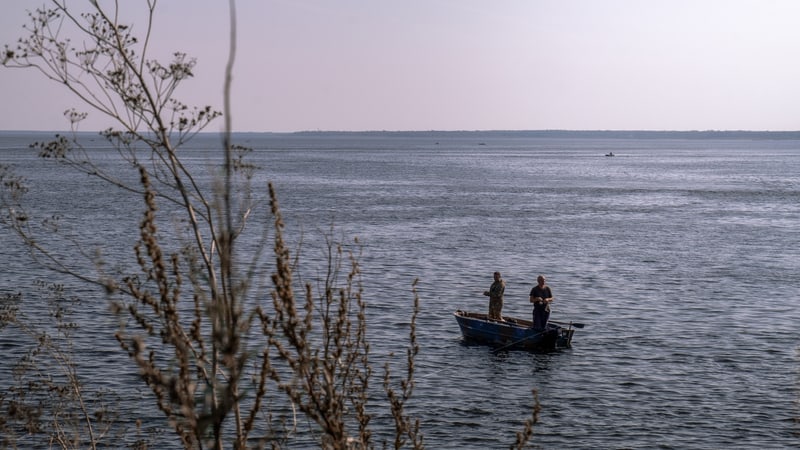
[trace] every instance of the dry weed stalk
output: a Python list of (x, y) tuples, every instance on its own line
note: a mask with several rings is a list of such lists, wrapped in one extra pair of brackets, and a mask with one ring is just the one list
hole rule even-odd
[(510, 446), (510, 450), (522, 450), (527, 444), (533, 434), (533, 427), (539, 422), (539, 418), (541, 411), (541, 406), (538, 397), (538, 393), (535, 388), (532, 392), (534, 403), (531, 417), (526, 419), (523, 430), (516, 433), (516, 442)]
[(49, 310), (48, 320), (38, 324), (20, 311), (21, 294), (5, 295), (0, 298), (0, 329), (6, 332), (13, 333), (18, 346), (29, 346), (18, 361), (8, 361), (15, 382), (0, 394), (0, 447), (23, 448), (33, 444), (32, 435), (44, 435), (53, 445), (66, 449), (96, 448), (100, 444), (119, 437), (111, 434), (117, 420), (117, 414), (107, 397), (113, 394), (79, 376), (79, 368), (74, 357), (73, 334), (79, 326), (71, 320), (71, 312), (79, 300), (65, 297), (64, 286), (51, 283), (37, 282), (38, 289), (43, 295)]
[[(328, 240), (328, 270), (319, 297), (315, 298), (311, 284), (306, 284), (302, 312), (293, 288), (293, 266), (290, 253), (283, 239), (283, 223), (274, 190), (270, 185), (272, 213), (275, 218), (275, 241), (276, 271), (272, 276), (273, 285), (271, 314), (258, 310), (263, 333), (269, 340), (263, 356), (265, 373), (299, 410), (318, 425), (321, 436), (319, 442), (322, 448), (331, 449), (374, 448), (367, 403), (370, 395), (369, 384), (373, 372), (369, 356), (370, 349), (366, 336), (366, 304), (363, 300), (358, 257)], [(390, 387), (388, 365), (386, 369), (385, 387), (398, 428), (396, 434), (410, 437), (415, 442), (422, 442), (417, 423), (414, 427), (408, 426), (411, 419), (403, 413), (402, 405), (411, 395), (413, 383), (414, 359), (418, 351), (415, 332), (419, 301), (414, 287), (415, 307), (411, 322), (411, 340), (409, 345), (407, 378), (402, 380), (403, 394), (399, 399)], [(346, 278), (340, 287), (337, 281), (345, 263), (349, 264)]]
[[(232, 266), (235, 234), (243, 226), (250, 209), (249, 182), (252, 168), (237, 158), (242, 149), (228, 144), (225, 148), (224, 178), (226, 191), (207, 189), (183, 163), (177, 150), (221, 114), (208, 107), (191, 110), (172, 97), (179, 84), (192, 76), (194, 61), (177, 52), (169, 65), (146, 59), (156, 2), (145, 2), (149, 18), (144, 41), (131, 34), (133, 27), (119, 22), (116, 7), (93, 2), (90, 11), (79, 15), (63, 1), (53, 0), (51, 8), (30, 12), (29, 37), (19, 41), (15, 49), (7, 46), (0, 59), (5, 67), (33, 68), (66, 87), (93, 109), (118, 121), (122, 131), (110, 129), (101, 133), (139, 175), (139, 184), (127, 182), (118, 174), (95, 164), (77, 139), (58, 135), (54, 141), (34, 144), (41, 156), (85, 173), (146, 199), (135, 256), (140, 273), (108, 272), (102, 262), (76, 241), (75, 255), (88, 255), (88, 267), (96, 265), (99, 278), (83, 269), (81, 264), (62, 258), (42, 246), (36, 235), (43, 231), (58, 234), (59, 229), (31, 222), (19, 199), (25, 187), (9, 174), (3, 178), (13, 182), (4, 192), (5, 223), (22, 238), (42, 265), (100, 286), (116, 297), (117, 313), (125, 312), (141, 331), (131, 333), (123, 326), (117, 337), (139, 367), (142, 377), (153, 391), (158, 405), (186, 447), (200, 447), (202, 442), (218, 448), (222, 446), (222, 423), (231, 409), (236, 410), (235, 436), (245, 442), (236, 400), (241, 367), (247, 358), (239, 349), (241, 285)], [(187, 236), (181, 251), (166, 250), (165, 241), (176, 242), (159, 229), (158, 199), (171, 210), (162, 217), (182, 211), (186, 226), (180, 232)], [(192, 282), (194, 320), (182, 317), (183, 285), (186, 277)], [(243, 192), (239, 211), (231, 211), (229, 191)], [(74, 129), (86, 115), (73, 110), (66, 113)], [(69, 31), (91, 44), (72, 46)], [(209, 330), (204, 329), (203, 319), (207, 319)]]

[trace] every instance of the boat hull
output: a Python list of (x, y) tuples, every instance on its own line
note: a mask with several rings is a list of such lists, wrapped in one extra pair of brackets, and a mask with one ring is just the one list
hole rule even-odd
[(537, 350), (552, 350), (570, 347), (574, 330), (571, 326), (565, 327), (551, 323), (550, 322), (545, 330), (536, 330), (532, 328), (532, 321), (510, 317), (503, 317), (503, 321), (489, 319), (487, 314), (459, 311), (454, 313), (465, 341), (473, 343), (478, 343), (506, 349)]

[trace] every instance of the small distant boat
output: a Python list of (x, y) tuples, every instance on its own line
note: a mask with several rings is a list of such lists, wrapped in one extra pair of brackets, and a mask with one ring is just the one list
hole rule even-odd
[(460, 328), (465, 341), (490, 345), (498, 349), (520, 350), (552, 350), (570, 347), (575, 328), (582, 328), (583, 324), (573, 323), (549, 322), (546, 329), (542, 330), (533, 329), (532, 321), (505, 316), (502, 321), (494, 319), (489, 319), (487, 314), (457, 310), (454, 314)]
[(616, 156), (612, 153), (614, 152), (610, 152), (604, 155), (607, 157), (611, 157)]

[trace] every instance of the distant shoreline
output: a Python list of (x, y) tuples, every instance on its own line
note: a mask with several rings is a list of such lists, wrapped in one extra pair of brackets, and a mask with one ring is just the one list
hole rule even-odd
[(800, 131), (751, 131), (743, 130), (721, 131), (666, 131), (644, 130), (486, 130), (440, 131), (432, 130), (430, 131), (363, 131), (359, 132), (337, 131), (305, 131), (289, 133), (271, 133), (275, 134), (309, 136), (322, 135), (373, 136), (390, 137), (394, 136), (401, 137), (467, 137), (471, 136), (513, 138), (583, 138), (632, 139), (776, 139), (784, 139), (795, 140), (800, 139)]
[[(800, 131), (755, 131), (743, 130), (667, 131), (645, 130), (470, 130), (448, 131), (430, 130), (426, 131), (331, 131), (259, 132), (237, 131), (232, 134), (239, 136), (258, 135), (313, 137), (335, 137), (339, 136), (354, 137), (381, 137), (385, 138), (400, 137), (436, 137), (443, 138), (447, 137), (522, 138), (557, 138), (654, 139), (750, 139), (783, 140), (800, 140)], [(16, 135), (49, 135), (70, 133), (66, 131), (49, 131), (1, 130), (0, 137), (8, 137)], [(79, 131), (80, 135), (97, 135), (100, 131)], [(221, 134), (217, 132), (203, 132), (202, 135)]]

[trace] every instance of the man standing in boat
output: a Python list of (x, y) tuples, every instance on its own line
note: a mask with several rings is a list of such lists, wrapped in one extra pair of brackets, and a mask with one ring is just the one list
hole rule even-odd
[(494, 280), (489, 290), (484, 292), (484, 295), (489, 296), (490, 299), (489, 304), (489, 319), (502, 320), (503, 294), (504, 294), (505, 284), (504, 280), (502, 280), (500, 272), (494, 272)]
[(537, 279), (537, 285), (531, 289), (529, 301), (534, 304), (533, 313), (533, 329), (545, 329), (550, 315), (550, 304), (553, 300), (552, 292), (549, 286), (545, 284), (545, 278), (543, 275), (539, 275)]

